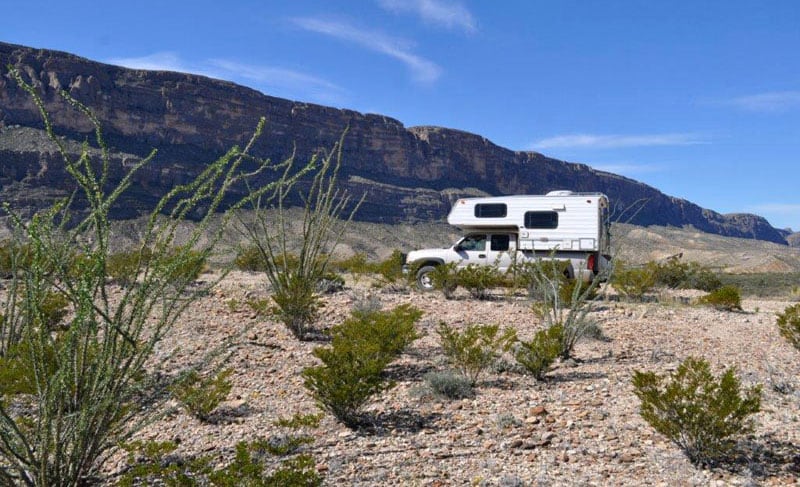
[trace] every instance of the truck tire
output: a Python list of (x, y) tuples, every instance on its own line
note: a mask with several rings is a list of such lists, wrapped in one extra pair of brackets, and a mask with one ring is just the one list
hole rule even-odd
[(427, 265), (422, 267), (417, 271), (416, 278), (416, 285), (419, 290), (426, 292), (433, 291), (435, 288), (433, 281), (430, 274), (435, 270), (435, 266)]

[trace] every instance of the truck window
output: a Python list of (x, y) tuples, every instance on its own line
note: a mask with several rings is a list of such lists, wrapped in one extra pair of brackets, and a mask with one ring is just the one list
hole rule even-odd
[(558, 226), (558, 213), (554, 211), (529, 211), (524, 214), (524, 227), (530, 229), (556, 229)]
[(510, 238), (508, 234), (501, 234), (497, 235), (492, 235), (491, 238), (490, 249), (493, 251), (508, 251)]
[(471, 235), (466, 237), (459, 243), (458, 247), (460, 250), (471, 251), (484, 251), (486, 247), (486, 235)]
[(492, 203), (490, 204), (476, 204), (474, 208), (474, 214), (476, 218), (501, 218), (507, 216), (507, 206), (503, 203)]

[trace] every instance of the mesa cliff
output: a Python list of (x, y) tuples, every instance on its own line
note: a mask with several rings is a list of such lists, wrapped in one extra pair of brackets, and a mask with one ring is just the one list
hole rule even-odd
[[(330, 150), (343, 136), (341, 181), (353, 195), (366, 195), (356, 219), (387, 223), (442, 220), (455, 197), (472, 195), (539, 194), (558, 189), (607, 193), (621, 219), (637, 225), (692, 226), (703, 232), (786, 243), (785, 236), (761, 217), (748, 214), (723, 215), (690, 202), (666, 195), (649, 185), (583, 165), (556, 160), (539, 153), (507, 150), (476, 134), (439, 127), (407, 127), (392, 118), (277, 98), (228, 82), (191, 74), (124, 69), (65, 53), (0, 43), (0, 184), (3, 200), (24, 211), (33, 211), (72, 191), (60, 157), (44, 138), (42, 120), (30, 96), (11, 79), (4, 66), (11, 64), (40, 92), (57, 133), (75, 144), (92, 139), (93, 128), (86, 118), (63, 101), (58, 93), (62, 89), (93, 110), (113, 151), (111, 163), (117, 176), (153, 148), (159, 150), (153, 162), (138, 174), (130, 193), (113, 213), (118, 218), (135, 217), (150, 208), (159, 196), (175, 185), (185, 181), (232, 146), (247, 143), (261, 116), (267, 117), (265, 131), (252, 148), (254, 155), (280, 162), (294, 153), (299, 164), (318, 152)], [(623, 209), (638, 208), (623, 215)]]

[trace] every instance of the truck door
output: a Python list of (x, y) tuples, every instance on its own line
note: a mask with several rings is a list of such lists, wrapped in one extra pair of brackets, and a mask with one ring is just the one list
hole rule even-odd
[(459, 242), (455, 249), (458, 253), (462, 260), (458, 264), (459, 267), (464, 267), (470, 264), (483, 265), (487, 262), (487, 234), (472, 234), (467, 236)]

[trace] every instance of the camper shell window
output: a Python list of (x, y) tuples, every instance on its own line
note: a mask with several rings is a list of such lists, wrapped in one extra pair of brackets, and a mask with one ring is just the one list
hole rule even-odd
[(558, 213), (554, 211), (527, 211), (524, 216), (524, 226), (528, 229), (556, 229), (558, 226)]
[(474, 214), (476, 218), (502, 218), (507, 216), (507, 205), (504, 203), (487, 203), (485, 204), (476, 204), (474, 208)]

